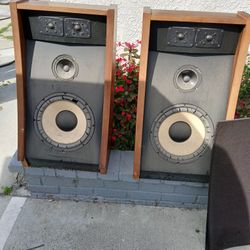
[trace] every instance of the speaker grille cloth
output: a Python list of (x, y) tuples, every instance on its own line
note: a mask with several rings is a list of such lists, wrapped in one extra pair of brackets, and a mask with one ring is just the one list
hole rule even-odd
[(206, 249), (212, 250), (223, 249), (225, 248), (250, 244), (250, 119), (243, 119), (240, 120), (220, 122), (217, 127), (217, 132), (212, 157), (210, 183), (209, 200), (207, 226), (207, 234)]

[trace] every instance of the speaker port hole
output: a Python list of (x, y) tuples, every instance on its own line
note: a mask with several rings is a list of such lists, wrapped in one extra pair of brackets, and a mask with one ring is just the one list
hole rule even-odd
[(64, 111), (59, 112), (56, 117), (56, 123), (58, 127), (62, 130), (66, 132), (72, 131), (77, 125), (77, 119), (76, 115), (72, 112), (67, 110), (62, 110)]

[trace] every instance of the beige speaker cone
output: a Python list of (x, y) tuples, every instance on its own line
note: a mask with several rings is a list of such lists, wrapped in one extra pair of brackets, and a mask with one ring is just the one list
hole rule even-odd
[[(42, 118), (42, 124), (44, 132), (46, 133), (49, 138), (58, 143), (64, 144), (68, 144), (77, 142), (83, 136), (86, 131), (87, 125), (87, 121), (84, 113), (79, 106), (78, 107), (75, 103), (65, 100), (61, 100), (54, 102), (47, 106), (43, 113)], [(77, 120), (77, 124), (75, 128), (73, 130), (69, 131), (64, 131), (59, 128), (56, 123), (56, 118), (59, 113), (66, 110), (66, 111), (70, 111), (76, 116)]]
[[(161, 124), (158, 131), (158, 136), (159, 142), (163, 149), (173, 155), (180, 156), (190, 155), (190, 154), (194, 153), (202, 146), (205, 139), (206, 131), (205, 127), (202, 121), (195, 115), (191, 113), (185, 112), (179, 112), (171, 115), (164, 120)], [(177, 142), (172, 139), (169, 134), (169, 130), (172, 125), (177, 122), (185, 122), (190, 126), (191, 130), (191, 135), (186, 141), (182, 142)]]

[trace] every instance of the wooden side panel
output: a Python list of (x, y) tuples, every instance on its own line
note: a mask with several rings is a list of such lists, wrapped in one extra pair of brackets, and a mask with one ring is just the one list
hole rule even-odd
[(145, 100), (146, 86), (147, 67), (148, 61), (149, 38), (150, 32), (151, 14), (151, 10), (147, 8), (147, 10), (145, 7), (143, 15), (142, 39), (141, 53), (140, 62), (140, 67), (139, 80), (138, 93), (137, 110), (136, 129), (135, 138), (134, 165), (133, 178), (138, 179), (140, 175), (141, 154), (142, 140), (143, 127), (144, 109)]
[(106, 15), (107, 13), (107, 6), (93, 5), (89, 5), (73, 3), (73, 4), (69, 3), (65, 3), (44, 1), (25, 1), (22, 3), (18, 4), (18, 9), (32, 10), (41, 11), (57, 12), (70, 13), (84, 14), (97, 15)]
[(249, 16), (245, 13), (239, 13), (239, 16), (246, 19), (246, 24), (242, 32), (240, 40), (238, 44), (237, 51), (235, 56), (233, 73), (232, 74), (232, 83), (228, 102), (226, 118), (227, 120), (234, 119), (238, 98), (241, 82), (243, 72), (246, 61), (246, 58), (250, 41), (250, 20)]
[(212, 23), (231, 24), (245, 24), (245, 21), (239, 16), (233, 13), (210, 12), (186, 11), (182, 11), (162, 10), (152, 10), (152, 15), (151, 19), (157, 21), (168, 21), (183, 22), (187, 22), (208, 23)]
[(110, 137), (112, 129), (112, 120), (113, 106), (114, 84), (115, 62), (115, 42), (116, 32), (115, 34), (116, 26), (115, 28), (116, 20), (116, 9), (109, 9), (107, 13), (107, 20), (106, 43), (105, 75), (104, 94), (103, 110), (102, 129), (102, 134), (100, 154), (100, 158), (99, 169), (100, 173), (105, 174), (107, 171), (107, 166), (109, 157), (109, 153)]
[(11, 2), (10, 7), (12, 23), (12, 27), (14, 40), (15, 60), (16, 68), (16, 86), (17, 90), (18, 120), (18, 160), (23, 162), (23, 165), (26, 166), (28, 165), (25, 157), (25, 96), (24, 92), (25, 82), (25, 42), (23, 32), (23, 30), (20, 13), (17, 8), (17, 2)]

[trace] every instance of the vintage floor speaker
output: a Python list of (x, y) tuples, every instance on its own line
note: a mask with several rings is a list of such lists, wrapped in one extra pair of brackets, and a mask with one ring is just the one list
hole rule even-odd
[(105, 174), (108, 158), (108, 150), (111, 119), (113, 89), (112, 82), (114, 67), (115, 8), (111, 7), (68, 4), (34, 1), (11, 2), (11, 10), (14, 38), (16, 62), (18, 109), (18, 158), (26, 165), (37, 167), (47, 166), (45, 167), (67, 168), (98, 171), (98, 167), (101, 172)]
[(209, 171), (211, 150), (216, 124), (219, 120), (234, 118), (234, 115), (240, 83), (247, 52), (249, 40), (249, 16), (241, 11), (237, 14), (176, 11), (165, 11), (144, 9), (141, 60), (139, 82), (134, 169), (134, 177), (138, 178), (140, 174), (144, 177), (206, 181)]

